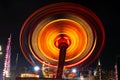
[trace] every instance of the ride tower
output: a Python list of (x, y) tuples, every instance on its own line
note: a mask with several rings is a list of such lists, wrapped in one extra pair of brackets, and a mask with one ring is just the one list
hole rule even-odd
[(4, 64), (3, 75), (3, 80), (5, 80), (5, 78), (9, 78), (10, 76), (10, 66), (11, 58), (10, 60), (11, 56), (11, 34), (10, 37), (9, 36), (6, 48), (6, 51)]

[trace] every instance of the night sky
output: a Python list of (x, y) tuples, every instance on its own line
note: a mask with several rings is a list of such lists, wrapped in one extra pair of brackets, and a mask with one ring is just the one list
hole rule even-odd
[[(35, 11), (43, 6), (47, 5), (48, 4), (55, 3), (58, 1), (46, 0), (1, 0), (0, 3), (0, 45), (4, 46), (3, 47), (3, 50), (2, 50), (5, 55), (5, 50), (7, 42), (7, 39), (11, 33), (12, 37), (11, 48), (11, 65), (14, 66), (15, 66), (15, 61), (17, 54), (19, 54), (18, 65), (16, 66), (30, 66), (30, 65), (26, 59), (24, 57), (20, 49), (19, 42), (19, 36), (20, 30), (24, 22), (28, 17), (29, 16)], [(116, 56), (118, 56), (120, 52), (120, 32), (119, 28), (120, 30), (120, 10), (119, 6), (120, 4), (114, 0), (110, 1), (108, 0), (108, 2), (105, 0), (82, 0), (78, 2), (78, 1), (73, 0), (71, 2), (75, 3), (77, 3), (86, 7), (90, 9), (99, 17), (102, 22), (104, 26), (106, 38), (105, 41), (105, 45), (102, 52), (100, 56), (101, 62), (103, 68), (113, 68), (116, 61)], [(97, 65), (97, 61), (90, 65), (93, 66)], [(62, 0), (58, 2), (61, 2), (66, 1), (70, 2), (70, 1), (68, 0)], [(1, 55), (0, 59), (3, 59)], [(0, 65), (2, 65), (1, 63)]]

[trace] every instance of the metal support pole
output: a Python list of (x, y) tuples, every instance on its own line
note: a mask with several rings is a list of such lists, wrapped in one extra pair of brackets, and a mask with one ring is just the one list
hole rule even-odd
[(58, 64), (57, 74), (56, 78), (61, 79), (62, 79), (62, 75), (65, 61), (66, 54), (66, 50), (68, 46), (66, 43), (61, 43), (60, 46), (59, 61)]
[(59, 54), (58, 66), (57, 71), (56, 78), (58, 79), (62, 79), (63, 70), (65, 61), (66, 54), (66, 50), (70, 44), (70, 41), (68, 36), (63, 34), (62, 34), (60, 35), (59, 35), (55, 41), (55, 46), (60, 49)]

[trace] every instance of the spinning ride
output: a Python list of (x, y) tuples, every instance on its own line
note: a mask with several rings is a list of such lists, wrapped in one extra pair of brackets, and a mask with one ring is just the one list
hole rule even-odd
[[(92, 11), (85, 7), (81, 6), (77, 4), (72, 3), (68, 3), (60, 2), (62, 3), (57, 3), (48, 5), (39, 9), (29, 16), (23, 25), (21, 29), (20, 36), (20, 46), (23, 53), (25, 57), (31, 64), (35, 65), (36, 63), (36, 61), (44, 64), (51, 67), (56, 67), (58, 66), (58, 72), (60, 72), (59, 70), (64, 70), (63, 69), (63, 66), (67, 68), (75, 66), (79, 64), (81, 67), (85, 67), (92, 63), (100, 54), (103, 47), (105, 38), (104, 29), (101, 21), (100, 20)], [(62, 72), (62, 71), (61, 72), (61, 76)]]

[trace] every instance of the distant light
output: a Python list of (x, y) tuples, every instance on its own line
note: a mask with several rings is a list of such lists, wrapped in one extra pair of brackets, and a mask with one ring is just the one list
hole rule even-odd
[(97, 76), (97, 72), (98, 71), (94, 70), (94, 74), (92, 75)]
[(2, 48), (0, 44), (0, 55), (4, 54), (2, 52)]
[(39, 66), (35, 66), (34, 69), (35, 71), (39, 71), (40, 70)]
[[(80, 80), (85, 80), (82, 73), (80, 73)], [(87, 78), (87, 80), (88, 80), (88, 79)]]
[(74, 73), (78, 72), (77, 71), (76, 68), (73, 68), (72, 71)]
[(2, 48), (0, 44), (0, 51), (2, 51)]
[(4, 53), (0, 52), (0, 56), (1, 55)]
[(39, 75), (28, 73), (23, 73), (20, 75), (23, 79), (23, 77), (30, 77), (35, 78), (39, 78)]
[(83, 76), (80, 76), (80, 80), (85, 80)]

